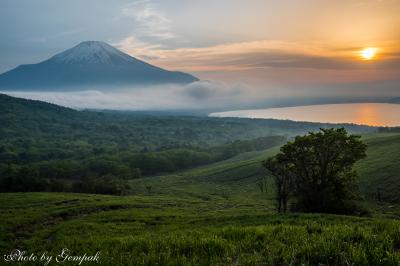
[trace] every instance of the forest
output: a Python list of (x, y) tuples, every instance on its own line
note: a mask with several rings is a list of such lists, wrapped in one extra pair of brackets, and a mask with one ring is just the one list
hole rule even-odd
[[(177, 115), (140, 112), (123, 112), (75, 110), (43, 102), (15, 98), (0, 94), (0, 175), (1, 192), (22, 191), (68, 191), (113, 194), (125, 194), (130, 189), (127, 181), (141, 177), (174, 172), (224, 160), (246, 152), (264, 150), (284, 143), (294, 136), (334, 125), (302, 122), (256, 119), (226, 118), (214, 118), (181, 114)], [(343, 126), (350, 132), (364, 133), (375, 132), (377, 128), (354, 125), (335, 125), (335, 127)]]

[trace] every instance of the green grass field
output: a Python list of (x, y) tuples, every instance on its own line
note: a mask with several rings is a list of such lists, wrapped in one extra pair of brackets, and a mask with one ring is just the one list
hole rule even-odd
[(365, 139), (368, 145), (367, 158), (359, 162), (357, 166), (357, 169), (360, 175), (360, 188), (363, 194), (369, 199), (376, 200), (378, 188), (380, 192), (382, 200), (387, 202), (400, 203), (400, 134), (377, 134)]
[[(144, 178), (132, 181), (133, 188), (136, 194), (148, 193), (146, 187), (151, 187), (151, 192), (161, 194), (179, 193), (196, 195), (199, 197), (209, 197), (209, 195), (217, 195), (229, 198), (241, 197), (245, 194), (246, 198), (255, 197), (258, 201), (260, 192), (256, 184), (257, 180), (265, 176), (265, 171), (261, 164), (262, 161), (278, 152), (280, 147), (276, 147), (263, 152), (256, 152), (246, 153), (225, 161), (187, 171), (180, 173), (169, 175)], [(356, 168), (360, 176), (360, 190), (365, 198), (370, 201), (376, 201), (377, 188), (380, 188), (381, 198), (383, 202), (394, 203), (400, 204), (400, 134), (370, 134), (362, 137), (368, 146), (366, 158), (357, 163)], [(271, 193), (267, 196), (272, 197)], [(272, 192), (272, 187), (269, 191)]]
[[(400, 135), (376, 134), (364, 137), (369, 146), (368, 157), (357, 165), (360, 175), (360, 187), (367, 200), (363, 204), (372, 211), (370, 217), (358, 217), (312, 214), (297, 214), (277, 215), (274, 209), (273, 190), (270, 186), (265, 194), (257, 187), (257, 180), (265, 174), (260, 161), (278, 152), (278, 147), (262, 152), (245, 153), (228, 160), (210, 165), (168, 175), (148, 177), (131, 181), (132, 195), (126, 197), (64, 193), (0, 193), (0, 254), (6, 254), (16, 248), (37, 254), (47, 251), (56, 256), (64, 248), (70, 249), (73, 254), (93, 254), (100, 250), (100, 264), (106, 265), (319, 265), (400, 265), (400, 213), (398, 189), (400, 182), (399, 173)], [(373, 202), (377, 184), (382, 185), (382, 202)], [(20, 265), (36, 264), (27, 262)]]
[(1, 231), (1, 249), (3, 254), (15, 248), (39, 254), (45, 250), (56, 256), (63, 248), (68, 248), (75, 254), (93, 254), (101, 250), (101, 264), (106, 265), (246, 265), (309, 264), (314, 265), (320, 263), (327, 265), (398, 265), (400, 261), (400, 226), (397, 220), (382, 218), (363, 218), (329, 215), (296, 214), (278, 215), (273, 212), (272, 205), (268, 200), (252, 201), (229, 200), (211, 196), (209, 200), (190, 196), (164, 196), (154, 195), (125, 197), (50, 193), (16, 193), (1, 195), (2, 226)]

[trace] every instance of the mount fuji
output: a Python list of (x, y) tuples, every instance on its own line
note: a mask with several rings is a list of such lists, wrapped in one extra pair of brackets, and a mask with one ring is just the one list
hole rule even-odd
[(90, 87), (90, 89), (109, 89), (113, 87), (124, 86), (156, 85), (165, 84), (187, 84), (199, 80), (192, 75), (181, 72), (169, 71), (152, 65), (137, 59), (123, 52), (104, 42), (94, 41), (87, 41), (81, 43), (74, 47), (65, 51), (55, 55), (47, 60), (36, 64), (22, 65), (0, 75), (0, 90), (23, 90), (27, 91), (44, 90), (79, 90), (85, 87)]

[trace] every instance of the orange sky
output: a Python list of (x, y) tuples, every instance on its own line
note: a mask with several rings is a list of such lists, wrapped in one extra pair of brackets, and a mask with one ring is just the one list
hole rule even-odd
[[(312, 89), (307, 93), (324, 94), (335, 92), (371, 95), (398, 96), (400, 71), (400, 0), (201, 0), (186, 1), (178, 0), (165, 0), (65, 1), (39, 0), (35, 1), (3, 0), (0, 4), (0, 33), (3, 37), (0, 46), (0, 73), (22, 64), (36, 63), (86, 40), (98, 40), (107, 42), (140, 59), (164, 68), (192, 73), (202, 79), (222, 81), (227, 83), (244, 84), (272, 92), (280, 91), (290, 96), (294, 91)], [(368, 47), (377, 47), (377, 55), (371, 60), (363, 60), (360, 56), (360, 51)], [(355, 83), (359, 83), (356, 93), (348, 87)]]
[[(187, 45), (184, 40), (178, 47), (167, 47), (161, 43), (149, 43), (130, 35), (116, 43), (123, 50), (135, 56), (141, 57), (155, 64), (169, 69), (187, 71), (195, 74), (201, 78), (222, 80), (227, 82), (238, 81), (269, 85), (284, 84), (289, 87), (292, 83), (311, 84), (334, 84), (396, 79), (400, 73), (400, 0), (341, 0), (333, 1), (321, 0), (267, 1), (247, 1), (205, 1), (182, 5), (187, 13), (169, 17), (170, 23), (168, 30), (174, 33), (166, 42), (187, 38)], [(360, 51), (368, 47), (377, 47), (377, 53), (373, 60), (363, 60), (360, 56)], [(198, 31), (194, 35), (191, 31)], [(196, 39), (198, 43), (192, 43)]]

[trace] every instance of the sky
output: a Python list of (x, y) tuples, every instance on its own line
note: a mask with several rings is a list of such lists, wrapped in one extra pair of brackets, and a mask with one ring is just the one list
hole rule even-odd
[[(195, 0), (191, 1), (177, 0), (57, 0), (1, 0), (0, 5), (0, 72), (4, 72), (21, 64), (36, 63), (86, 40), (105, 41), (131, 55), (163, 68), (188, 72), (204, 80), (214, 81), (225, 86), (240, 87), (256, 98), (260, 95), (275, 97), (391, 97), (400, 96), (400, 0), (247, 0)], [(370, 61), (361, 56), (361, 51), (369, 47), (375, 48), (376, 54)]]

